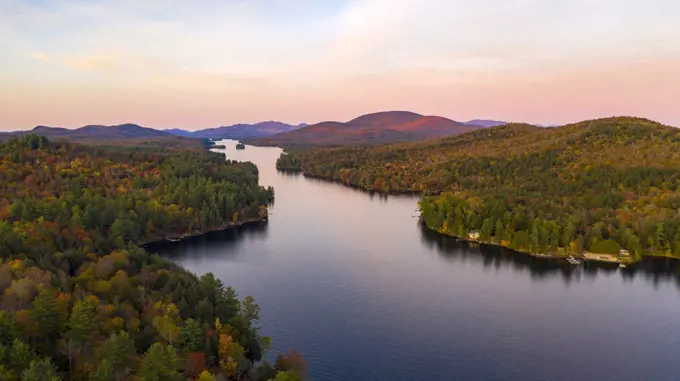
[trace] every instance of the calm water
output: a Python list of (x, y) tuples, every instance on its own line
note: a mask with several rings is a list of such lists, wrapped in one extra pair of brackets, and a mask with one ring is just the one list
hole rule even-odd
[(262, 332), (272, 337), (275, 351), (293, 347), (307, 358), (310, 380), (445, 380), (468, 379), (499, 380), (678, 380), (680, 376), (680, 289), (673, 265), (659, 260), (624, 272), (617, 268), (577, 268), (513, 254), (496, 248), (474, 247), (426, 231), (417, 224), (416, 198), (373, 196), (339, 185), (276, 172), (274, 164), (280, 149), (249, 147), (243, 151), (233, 149), (235, 142), (226, 141), (228, 158), (257, 163), (263, 185), (275, 186), (276, 200), (269, 223), (156, 248), (197, 274), (212, 272), (243, 295), (253, 295), (261, 306)]

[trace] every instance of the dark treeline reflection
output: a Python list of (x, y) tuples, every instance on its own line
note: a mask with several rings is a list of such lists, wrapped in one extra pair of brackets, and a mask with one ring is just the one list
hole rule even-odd
[(564, 261), (538, 258), (499, 247), (490, 245), (479, 245), (436, 233), (419, 223), (419, 227), (421, 231), (421, 242), (428, 247), (437, 251), (441, 257), (450, 262), (476, 261), (482, 263), (485, 268), (510, 268), (515, 271), (526, 272), (533, 278), (537, 280), (560, 277), (567, 283), (578, 282), (585, 277), (593, 278), (600, 274), (613, 274), (617, 273), (627, 281), (632, 281), (638, 278), (644, 279), (649, 282), (655, 287), (664, 282), (673, 282), (680, 290), (680, 265), (677, 260), (662, 258), (645, 258), (642, 262), (621, 269), (617, 265), (589, 262), (579, 266), (573, 266)]
[(227, 257), (235, 258), (241, 254), (246, 255), (246, 253), (240, 251), (244, 243), (250, 240), (266, 240), (268, 233), (268, 223), (264, 222), (260, 222), (241, 226), (233, 229), (211, 232), (201, 236), (191, 237), (185, 240), (177, 242), (160, 241), (148, 244), (144, 247), (149, 251), (155, 253), (161, 253), (165, 257), (177, 260), (187, 258), (202, 258), (206, 259), (220, 257), (222, 258)]
[(304, 175), (299, 172), (290, 172), (278, 171), (279, 174), (289, 177), (304, 177), (305, 181), (315, 184), (324, 184), (328, 185), (339, 186), (345, 189), (354, 191), (359, 194), (366, 195), (372, 200), (377, 200), (386, 201), (390, 198), (412, 198), (415, 196), (411, 193), (391, 194), (367, 190), (361, 187), (345, 183), (338, 181)]
[[(260, 186), (273, 186), (277, 204), (269, 209), (269, 222), (265, 225), (249, 226), (180, 242), (155, 245), (150, 249), (201, 275), (210, 272), (242, 295), (252, 295), (260, 303), (263, 333), (273, 338), (271, 353), (294, 348), (306, 359), (310, 381), (373, 380), (487, 380), (491, 381), (650, 380), (677, 380), (677, 317), (680, 313), (678, 271), (674, 263), (663, 260), (647, 261), (629, 269), (591, 264), (573, 267), (566, 263), (535, 258), (496, 247), (471, 245), (418, 227), (417, 197), (374, 194), (303, 176), (278, 173), (274, 167), (281, 149), (248, 146), (245, 150), (226, 150), (229, 159), (254, 162), (258, 167)], [(228, 148), (237, 142), (226, 142)]]

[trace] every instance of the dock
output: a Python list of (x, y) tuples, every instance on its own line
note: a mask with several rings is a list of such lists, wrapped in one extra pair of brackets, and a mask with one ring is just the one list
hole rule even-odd
[(623, 261), (617, 256), (612, 254), (590, 253), (587, 252), (582, 255), (585, 260), (596, 261), (611, 263), (615, 263), (619, 264)]

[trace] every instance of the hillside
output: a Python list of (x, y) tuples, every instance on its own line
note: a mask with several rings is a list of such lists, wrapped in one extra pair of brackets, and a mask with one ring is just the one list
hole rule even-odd
[(33, 134), (55, 139), (66, 139), (71, 141), (94, 140), (121, 140), (128, 139), (149, 138), (168, 137), (173, 135), (169, 133), (129, 123), (125, 124), (111, 126), (95, 125), (89, 125), (74, 129), (69, 129), (57, 127), (39, 126), (29, 131), (18, 131), (3, 134), (5, 138), (12, 136), (21, 136)]
[(129, 146), (153, 148), (197, 149), (205, 147), (206, 141), (187, 137), (177, 136), (166, 132), (144, 127), (134, 124), (124, 124), (112, 126), (90, 125), (75, 129), (69, 129), (57, 127), (38, 126), (29, 131), (18, 131), (7, 133), (0, 133), (0, 141), (6, 140), (13, 136), (19, 137), (33, 134), (49, 138), (55, 141), (59, 140), (94, 145), (114, 147)]
[(441, 195), (424, 198), (421, 202), (422, 215), (426, 224), (433, 229), (448, 234), (466, 236), (469, 230), (480, 230), (484, 239), (520, 250), (535, 252), (563, 252), (603, 251), (602, 242), (609, 248), (626, 248), (638, 258), (644, 254), (680, 256), (680, 141), (680, 130), (644, 119), (623, 117), (594, 120), (548, 129), (522, 124), (510, 124), (428, 142), (369, 147), (328, 148), (293, 152), (280, 158), (279, 168), (300, 169), (307, 174), (384, 192), (414, 191)]
[(191, 137), (192, 132), (190, 131), (185, 130), (181, 129), (165, 129), (163, 131), (176, 136), (189, 137)]
[(258, 185), (258, 170), (253, 164), (226, 161), (222, 155), (205, 151), (167, 151), (141, 152), (133, 149), (113, 151), (65, 142), (52, 142), (36, 135), (25, 135), (0, 144), (0, 239), (2, 246), (0, 267), (0, 380), (197, 380), (215, 380), (208, 370), (220, 378), (262, 381), (294, 374), (285, 356), (280, 356), (274, 367), (262, 361), (270, 341), (259, 333), (259, 308), (251, 297), (239, 298), (235, 291), (209, 273), (199, 277), (140, 248), (141, 243), (171, 235), (190, 234), (232, 226), (242, 221), (259, 220), (267, 216), (267, 205), (274, 193)]
[(352, 144), (379, 144), (422, 140), (431, 138), (458, 134), (474, 130), (478, 128), (441, 117), (433, 116), (425, 116), (411, 112), (399, 111), (392, 111), (364, 115), (345, 123), (328, 121), (308, 126), (291, 132), (278, 134), (266, 138), (256, 139), (250, 142), (257, 145), (270, 145), (286, 147), (305, 146), (332, 146)]
[(291, 125), (279, 122), (271, 121), (252, 124), (238, 124), (230, 126), (225, 126), (195, 131), (189, 131), (177, 129), (165, 130), (167, 132), (175, 135), (188, 137), (199, 138), (226, 139), (242, 140), (269, 136), (285, 132), (289, 132), (305, 126), (304, 124), (298, 125)]

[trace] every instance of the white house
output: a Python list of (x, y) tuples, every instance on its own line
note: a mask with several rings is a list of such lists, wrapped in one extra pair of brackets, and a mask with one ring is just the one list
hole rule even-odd
[(480, 236), (480, 232), (478, 231), (473, 231), (475, 230), (468, 232), (468, 239), (471, 240), (479, 240)]

